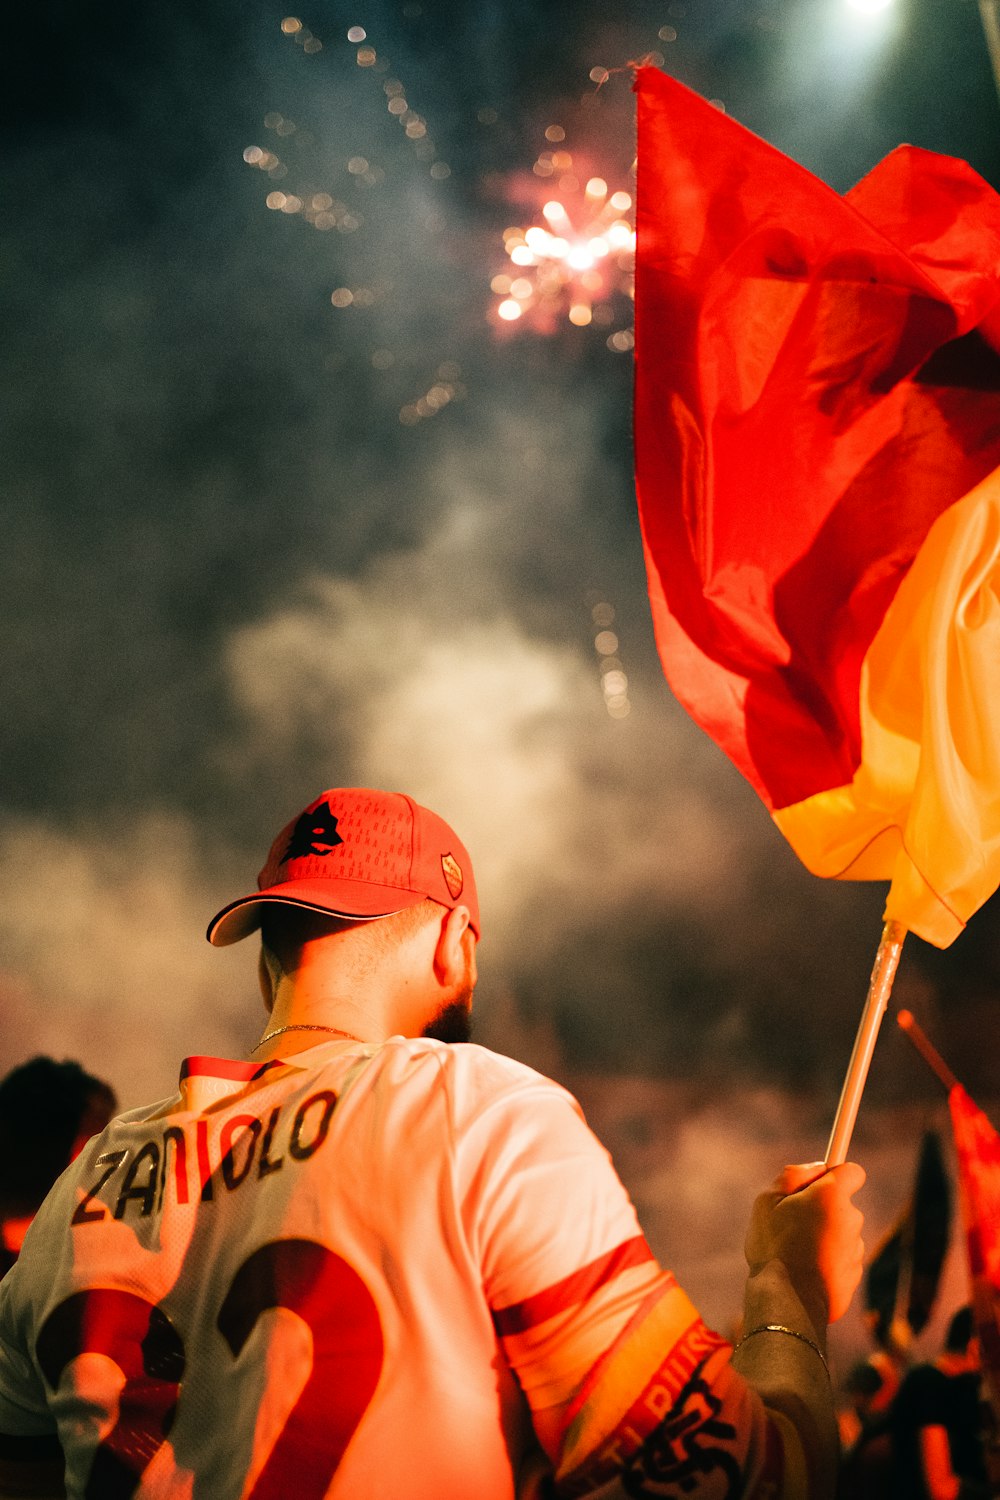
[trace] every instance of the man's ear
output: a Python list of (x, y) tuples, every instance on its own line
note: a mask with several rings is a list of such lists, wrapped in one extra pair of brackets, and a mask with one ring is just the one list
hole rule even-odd
[(467, 907), (460, 905), (446, 911), (441, 923), (434, 956), (434, 971), (439, 983), (446, 987), (465, 980), (468, 973), (470, 958), (474, 979), (475, 975), (475, 935), (470, 924), (470, 913)]

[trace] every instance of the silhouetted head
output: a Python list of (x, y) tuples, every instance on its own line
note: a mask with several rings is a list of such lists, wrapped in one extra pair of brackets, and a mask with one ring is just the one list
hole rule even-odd
[(60, 1062), (46, 1056), (38, 1056), (12, 1070), (0, 1083), (0, 1217), (16, 1217), (35, 1213), (53, 1183), (90, 1137), (102, 1130), (117, 1110), (117, 1100), (109, 1085), (86, 1072), (78, 1062), (68, 1060)]

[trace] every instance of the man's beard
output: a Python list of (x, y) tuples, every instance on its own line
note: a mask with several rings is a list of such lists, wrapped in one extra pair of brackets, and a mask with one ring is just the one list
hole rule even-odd
[(447, 1043), (464, 1043), (470, 1040), (472, 1031), (471, 1010), (472, 990), (468, 989), (462, 991), (459, 996), (444, 1005), (424, 1029), (422, 1033), (424, 1037)]

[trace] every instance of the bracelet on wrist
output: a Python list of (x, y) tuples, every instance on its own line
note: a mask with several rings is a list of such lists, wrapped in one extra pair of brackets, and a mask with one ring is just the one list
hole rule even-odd
[(827, 1358), (818, 1344), (807, 1336), (791, 1328), (775, 1323), (759, 1325), (744, 1333), (734, 1346), (734, 1352), (750, 1339), (764, 1333), (775, 1333), (787, 1335), (800, 1341), (812, 1349), (819, 1358), (829, 1378), (830, 1373)]

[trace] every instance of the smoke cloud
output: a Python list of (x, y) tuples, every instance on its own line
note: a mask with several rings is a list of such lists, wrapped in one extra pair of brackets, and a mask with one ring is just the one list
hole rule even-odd
[[(900, 139), (949, 150), (941, 81), (904, 96), (872, 103), (870, 80), (914, 60), (904, 49), (845, 89), (804, 51), (802, 14), (719, 3), (670, 27), (646, 0), (621, 24), (596, 5), (368, 7), (364, 20), (379, 66), (361, 67), (342, 30), (302, 17), (322, 46), (308, 53), (257, 0), (247, 6), (61, 7), (58, 26), (27, 10), (10, 25), (13, 86), (2, 102), (18, 123), (5, 154), (5, 421), (0, 836), (0, 1070), (38, 1051), (76, 1058), (112, 1083), (126, 1107), (170, 1092), (185, 1052), (242, 1053), (261, 1024), (251, 944), (213, 951), (203, 932), (216, 909), (251, 888), (273, 834), (322, 787), (352, 783), (404, 788), (452, 821), (473, 853), (484, 911), (478, 1037), (569, 1083), (618, 1161), (655, 1246), (721, 1326), (732, 1316), (743, 1224), (753, 1192), (787, 1160), (821, 1155), (879, 932), (882, 890), (816, 881), (799, 866), (748, 787), (670, 698), (652, 640), (631, 478), (629, 365), (593, 328), (496, 338), (485, 321), (506, 224), (521, 221), (560, 185), (530, 170), (554, 125), (589, 169), (626, 182), (634, 148), (627, 76), (594, 88), (588, 73), (659, 48), (671, 69), (843, 187)], [(946, 955), (909, 941), (897, 988), (983, 1103), (1000, 1093), (989, 1048), (1000, 982), (1000, 913), (994, 900)], [(918, 1113), (936, 1103), (936, 1086), (891, 1029), (881, 1041), (856, 1147), (868, 1167), (872, 1239), (897, 1209)], [(630, 711), (612, 718), (601, 685), (595, 605), (609, 607)], [(918, 51), (921, 68), (974, 55), (961, 19)], [(435, 155), (421, 155), (386, 105), (392, 78), (424, 122)], [(341, 228), (266, 205), (273, 193), (335, 200)], [(847, 92), (856, 101), (850, 158), (830, 122)], [(415, 422), (400, 415), (438, 382), (450, 396)], [(274, 152), (280, 171), (246, 160), (252, 147)]]

